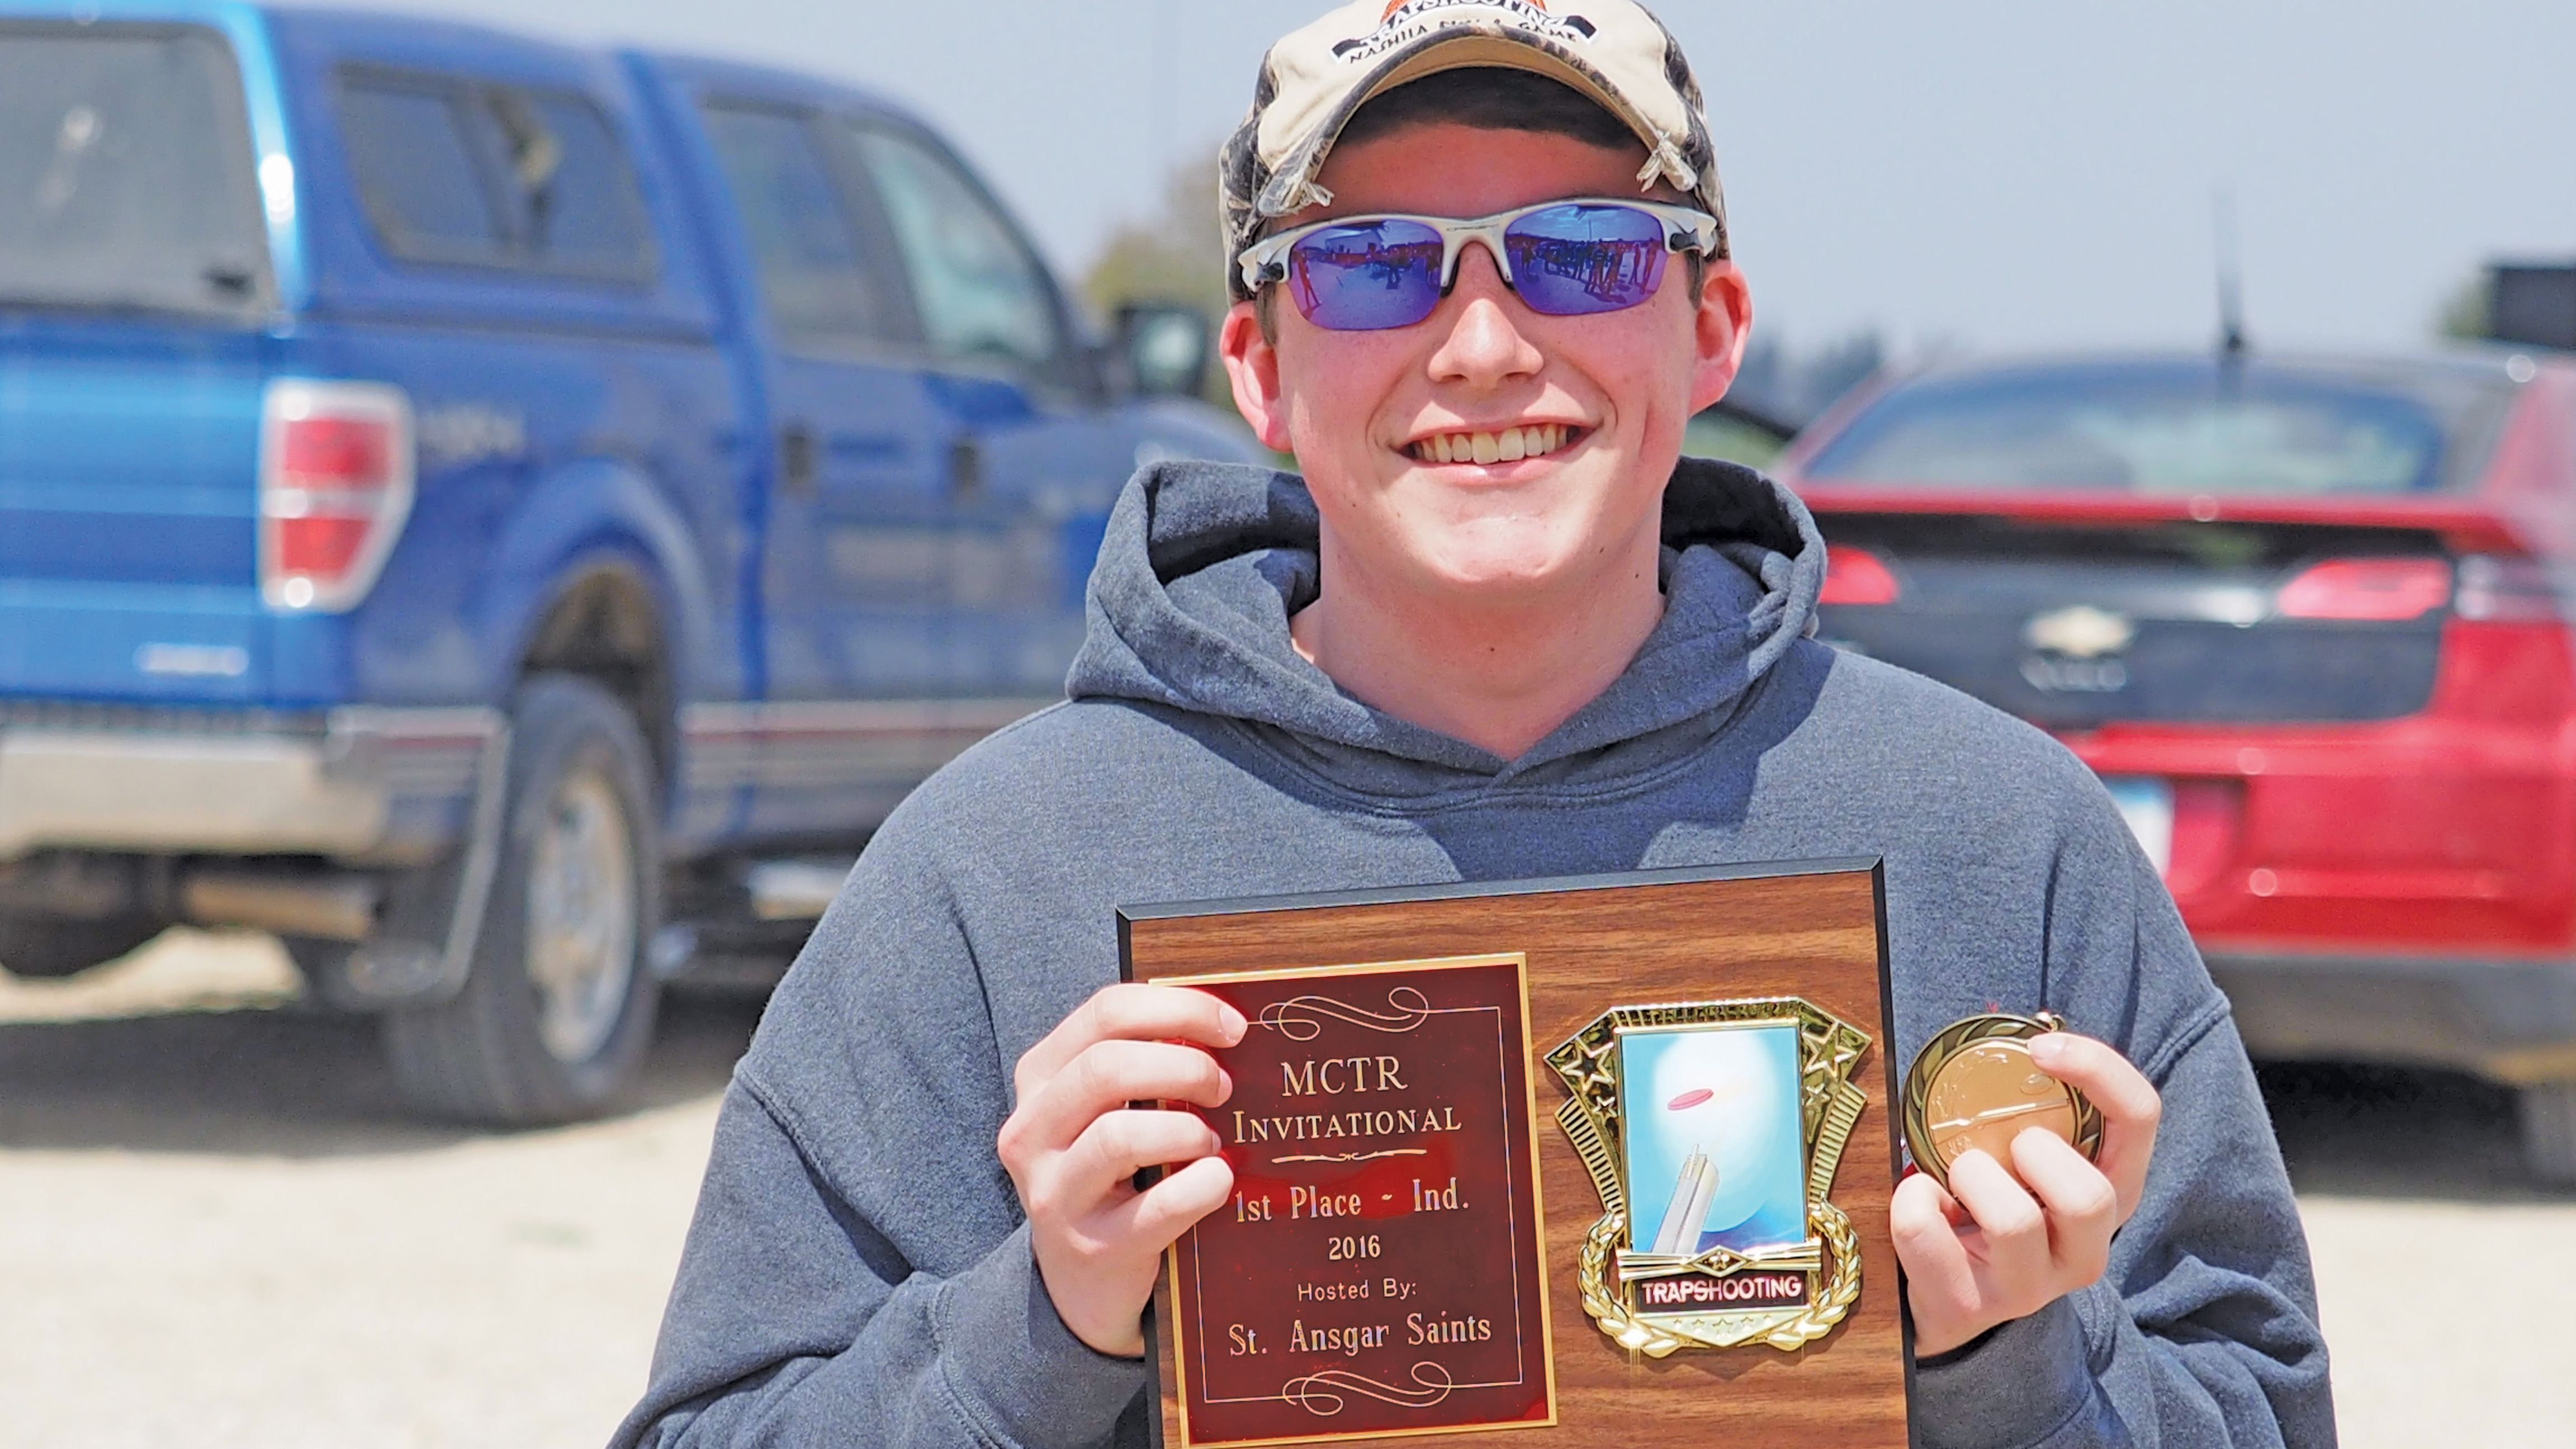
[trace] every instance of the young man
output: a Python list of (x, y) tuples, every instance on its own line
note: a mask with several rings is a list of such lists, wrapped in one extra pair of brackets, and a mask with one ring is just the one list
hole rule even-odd
[[(877, 837), (776, 998), (730, 1092), (648, 1391), (620, 1444), (1143, 1445), (1141, 1318), (1164, 1246), (1228, 1195), (1230, 1172), (1198, 1119), (1131, 1101), (1222, 1102), (1231, 1086), (1203, 1048), (1239, 1040), (1242, 1018), (1197, 992), (1116, 985), (1116, 904), (1854, 854), (1884, 856), (1901, 1062), (1944, 1023), (1994, 1004), (2056, 1011), (2103, 1039), (2061, 1033), (2034, 1046), (2043, 1067), (2092, 1094), (2110, 1123), (2098, 1168), (2042, 1132), (1898, 1189), (1892, 1212), (1920, 1360), (1914, 1405), (1923, 1444), (2330, 1443), (2326, 1369), (2298, 1218), (2240, 1044), (2166, 894), (2096, 781), (2048, 738), (1933, 683), (1808, 642), (1824, 546), (1796, 500), (1746, 469), (1677, 460), (1684, 423), (1732, 381), (1748, 322), (1695, 83), (1665, 31), (1630, 0), (1363, 0), (1280, 42), (1224, 168), (1237, 296), (1221, 344), (1242, 412), (1305, 476), (1179, 463), (1141, 473), (1119, 503), (1091, 585), (1091, 628), (1063, 704), (993, 736), (913, 795)], [(1175, 1169), (1139, 1194), (1137, 1168)]]

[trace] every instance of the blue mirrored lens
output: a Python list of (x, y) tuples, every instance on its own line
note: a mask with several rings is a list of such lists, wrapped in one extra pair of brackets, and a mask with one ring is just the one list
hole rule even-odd
[(1373, 330), (1414, 325), (1438, 306), (1443, 242), (1437, 231), (1421, 223), (1396, 219), (1383, 219), (1354, 226), (1325, 228), (1298, 240), (1290, 249), (1287, 281), (1291, 295), (1302, 316), (1327, 330)]
[(1574, 315), (1619, 310), (1641, 304), (1658, 290), (1668, 253), (1662, 221), (1649, 213), (1625, 206), (1570, 204), (1536, 211), (1511, 223), (1504, 236), (1516, 290), (1531, 310), (1550, 315)]

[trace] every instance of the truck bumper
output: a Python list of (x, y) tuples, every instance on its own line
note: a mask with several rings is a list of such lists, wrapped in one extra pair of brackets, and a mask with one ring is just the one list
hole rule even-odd
[(2233, 1005), (2235, 1018), (2250, 1054), (2259, 1059), (2331, 1059), (2431, 1065), (2468, 1071), (2512, 1086), (2576, 1080), (2576, 960), (2211, 953), (2208, 968)]
[(434, 858), (465, 836), (482, 759), (503, 735), (504, 715), (492, 709), (345, 707), (324, 714), (256, 719), (158, 711), (10, 713), (0, 716), (0, 862), (49, 848), (183, 854), (309, 854), (368, 864), (407, 864)]

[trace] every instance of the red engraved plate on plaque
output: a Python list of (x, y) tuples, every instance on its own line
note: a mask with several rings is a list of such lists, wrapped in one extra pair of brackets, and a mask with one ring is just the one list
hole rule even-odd
[(1226, 998), (1252, 1023), (1240, 1046), (1216, 1054), (1234, 1083), (1229, 1101), (1199, 1114), (1219, 1132), (1236, 1179), (1233, 1199), (1180, 1238), (1171, 1259), (1183, 1443), (1190, 1445), (1285, 1443), (1554, 1424), (1556, 1415), (1532, 1102), (1524, 959), (1514, 955), (1311, 970), (1161, 978)]

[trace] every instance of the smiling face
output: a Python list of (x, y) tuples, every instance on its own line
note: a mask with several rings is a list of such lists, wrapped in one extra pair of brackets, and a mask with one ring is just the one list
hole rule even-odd
[[(1541, 607), (1600, 588), (1653, 588), (1662, 496), (1689, 417), (1724, 393), (1739, 361), (1750, 304), (1738, 271), (1714, 260), (1696, 297), (1678, 257), (1651, 300), (1624, 311), (1552, 318), (1522, 306), (1482, 244), (1468, 244), (1458, 261), (1455, 287), (1427, 320), (1404, 329), (1337, 333), (1309, 324), (1284, 297), (1273, 303), (1275, 342), (1263, 337), (1253, 303), (1238, 304), (1228, 316), (1223, 343), (1239, 406), (1268, 446), (1295, 454), (1322, 515), (1325, 592), (1386, 602), (1427, 599), (1466, 606)], [(1604, 149), (1567, 136), (1442, 124), (1414, 125), (1336, 149), (1319, 179), (1335, 198), (1282, 224), (1386, 211), (1468, 218), (1562, 197), (1635, 197), (1643, 148)]]

